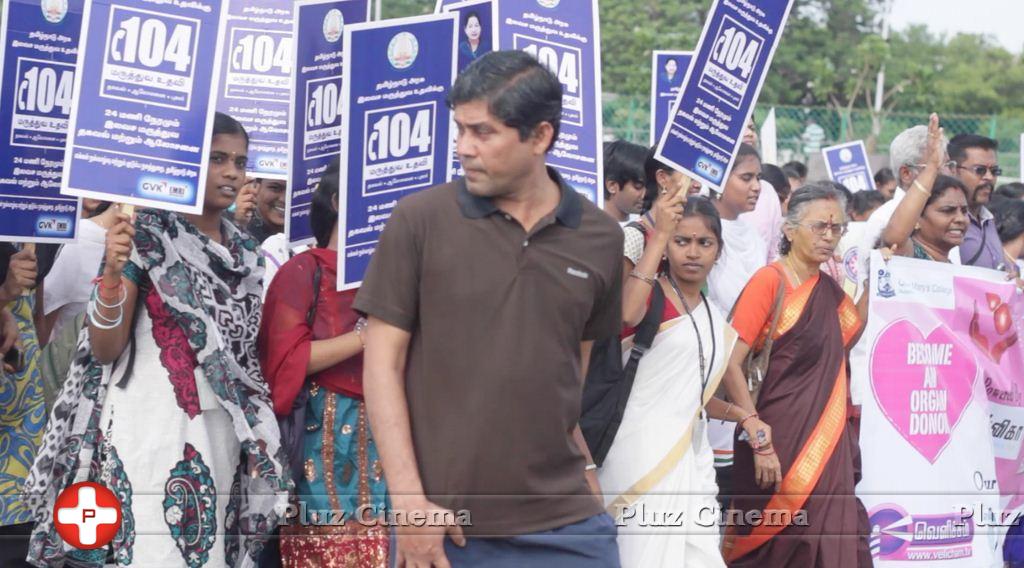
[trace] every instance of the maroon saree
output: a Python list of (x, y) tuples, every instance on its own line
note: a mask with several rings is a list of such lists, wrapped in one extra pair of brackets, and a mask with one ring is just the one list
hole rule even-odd
[(864, 511), (854, 494), (857, 441), (850, 419), (848, 387), (847, 348), (861, 325), (854, 306), (835, 280), (818, 276), (804, 283), (785, 298), (767, 373), (756, 406), (761, 419), (772, 427), (773, 444), (782, 467), (783, 479), (779, 493), (757, 487), (752, 449), (746, 442), (735, 441), (734, 498), (726, 519), (729, 524), (723, 552), (731, 567), (854, 567), (871, 562), (866, 540)]

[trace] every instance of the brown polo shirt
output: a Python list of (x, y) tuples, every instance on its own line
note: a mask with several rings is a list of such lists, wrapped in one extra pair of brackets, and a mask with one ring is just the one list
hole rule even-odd
[(353, 307), (412, 333), (406, 372), (406, 387), (415, 451), (427, 498), (453, 510), (469, 509), (472, 523), (465, 532), (478, 537), (531, 533), (571, 524), (603, 512), (584, 478), (585, 460), (571, 437), (579, 417), (582, 383), (579, 355), (579, 342), (617, 335), (621, 326), (621, 255), (624, 233), (613, 220), (562, 181), (553, 169), (548, 174), (560, 184), (561, 198), (557, 208), (527, 233), (517, 220), (499, 210), (490, 199), (471, 195), (461, 180), (405, 197), (398, 203), (381, 237)]

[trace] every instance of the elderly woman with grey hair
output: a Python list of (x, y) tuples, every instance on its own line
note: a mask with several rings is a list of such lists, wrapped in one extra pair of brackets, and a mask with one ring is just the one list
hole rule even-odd
[(749, 352), (767, 353), (768, 364), (759, 387), (755, 416), (772, 427), (768, 435), (740, 445), (743, 434), (737, 437), (733, 478), (734, 485), (732, 509), (745, 519), (752, 510), (775, 520), (754, 526), (732, 526), (727, 533), (724, 551), (730, 566), (853, 566), (870, 561), (866, 538), (867, 519), (854, 494), (857, 441), (849, 418), (847, 351), (861, 331), (861, 319), (854, 304), (835, 280), (822, 273), (819, 267), (831, 258), (846, 229), (845, 197), (828, 183), (814, 183), (793, 192), (784, 226), (780, 260), (757, 271), (739, 298), (732, 324), (740, 336), (730, 361), (730, 372), (743, 373), (757, 387), (756, 365), (746, 363)]

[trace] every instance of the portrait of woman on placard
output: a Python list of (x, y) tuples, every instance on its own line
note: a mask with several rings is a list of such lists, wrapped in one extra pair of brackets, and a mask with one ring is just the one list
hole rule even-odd
[(660, 80), (663, 90), (667, 90), (673, 87), (679, 86), (684, 73), (679, 68), (677, 60), (674, 58), (670, 58), (665, 61), (661, 74), (660, 72)]
[(491, 43), (490, 32), (483, 23), (489, 21), (490, 13), (490, 7), (485, 3), (463, 12), (461, 18), (461, 36), (459, 45), (458, 64), (460, 72), (473, 62), (485, 54), (491, 51)]

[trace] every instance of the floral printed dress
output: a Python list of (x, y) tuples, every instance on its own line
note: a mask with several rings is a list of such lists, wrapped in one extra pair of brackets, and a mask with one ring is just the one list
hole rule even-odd
[(110, 387), (100, 420), (102, 434), (96, 464), (102, 484), (114, 490), (122, 502), (123, 524), (115, 550), (119, 563), (140, 566), (225, 566), (224, 530), (232, 484), (241, 449), (227, 411), (221, 408), (201, 368), (197, 369), (194, 354), (183, 331), (175, 324), (147, 278), (140, 283), (140, 303), (145, 296), (144, 306), (137, 310), (134, 369), (124, 385)]
[[(123, 274), (139, 287), (131, 344), (114, 365), (99, 365), (92, 359), (87, 330), (81, 335), (74, 365), (55, 407), (51, 424), (29, 483), (38, 501), (30, 559), (42, 566), (70, 560), (78, 565), (102, 566), (110, 554), (116, 564), (151, 567), (255, 566), (266, 538), (287, 506), (288, 482), (283, 476), (280, 436), (255, 351), (261, 302), (259, 278), (262, 274), (254, 241), (226, 224), (225, 246), (209, 240), (180, 216), (163, 212), (142, 212), (136, 223), (136, 248)], [(77, 551), (63, 545), (52, 529), (51, 500), (64, 486), (89, 478), (111, 489), (122, 502), (122, 526), (108, 549)]]

